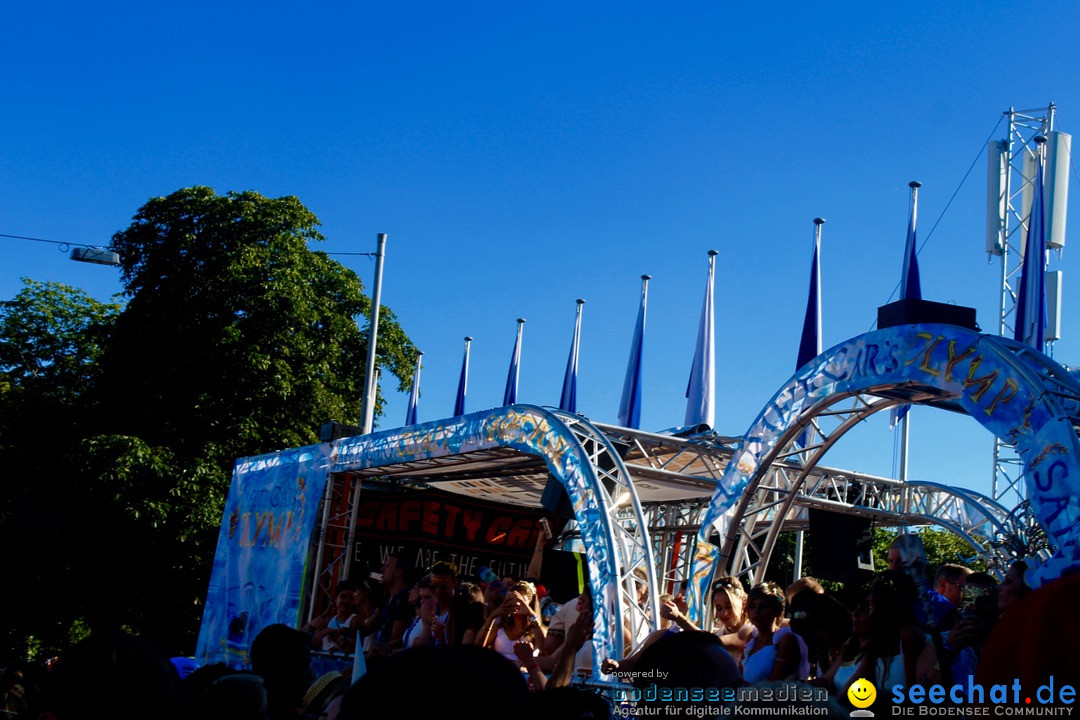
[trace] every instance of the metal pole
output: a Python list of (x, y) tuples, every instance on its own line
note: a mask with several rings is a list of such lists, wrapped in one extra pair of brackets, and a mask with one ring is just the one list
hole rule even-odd
[(909, 426), (910, 410), (901, 420), (901, 445), (899, 465), (899, 478), (901, 482), (906, 482), (908, 478), (908, 460), (909, 438)]
[(327, 527), (331, 508), (334, 478), (332, 474), (327, 474), (326, 483), (322, 501), (322, 513), (319, 528), (319, 537), (316, 552), (311, 590), (311, 594), (308, 605), (307, 620), (309, 623), (314, 615), (315, 601), (320, 585), (322, 569), (322, 562), (325, 552)]
[[(375, 397), (373, 396), (370, 402), (365, 401), (364, 410), (364, 417), (363, 430), (364, 434), (369, 433), (373, 430), (373, 424), (375, 404)], [(374, 371), (371, 382), (371, 386), (377, 389), (381, 373), (377, 367)]]
[[(1012, 207), (1011, 194), (1011, 180), (1013, 172), (1014, 108), (1010, 107), (1006, 114), (1008, 118), (1007, 138), (1005, 152), (1006, 169), (1003, 190), (1005, 201), (1002, 235), (1001, 269), (998, 335), (1006, 338), (1006, 310), (1009, 300), (1008, 272), (1010, 235), (1009, 230)], [(991, 498), (1000, 501), (1002, 494), (999, 490), (999, 471), (1002, 466), (1002, 440), (995, 436), (993, 441), (992, 460)]]
[(802, 571), (804, 544), (804, 531), (800, 530), (796, 532), (795, 541), (793, 569), (793, 574), (792, 583), (802, 577)]
[(375, 369), (379, 316), (379, 312), (381, 305), (381, 296), (383, 269), (383, 263), (385, 255), (386, 233), (378, 233), (377, 240), (375, 279), (371, 307), (370, 334), (368, 346), (367, 364), (365, 382), (364, 411), (363, 415), (362, 434), (369, 434), (373, 428), (374, 409), (377, 393)]
[[(362, 434), (369, 434), (373, 429), (374, 412), (377, 393), (377, 375), (375, 367), (383, 272), (383, 263), (385, 255), (386, 233), (378, 233), (377, 240), (375, 278), (371, 309), (370, 332), (368, 347), (363, 414)], [(360, 493), (360, 484), (358, 480), (353, 488), (353, 494), (345, 559), (346, 569), (351, 565), (355, 532), (355, 519)], [(355, 682), (366, 673), (366, 663), (358, 635), (357, 645), (354, 651), (354, 661), (351, 680)]]

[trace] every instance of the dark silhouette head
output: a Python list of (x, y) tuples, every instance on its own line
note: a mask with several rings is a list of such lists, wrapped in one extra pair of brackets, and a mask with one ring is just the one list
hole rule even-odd
[(302, 707), (304, 694), (313, 680), (311, 665), (311, 652), (307, 635), (284, 624), (273, 624), (259, 632), (251, 646), (252, 670), (263, 678), (272, 714), (284, 709)]
[(488, 708), (501, 708), (503, 712), (513, 712), (515, 708), (522, 708), (528, 703), (529, 693), (525, 681), (517, 667), (503, 656), (481, 646), (439, 646), (425, 645), (400, 652), (376, 664), (347, 691), (342, 702), (339, 720), (356, 720), (373, 717), (373, 708), (383, 711), (375, 714), (404, 718), (426, 718), (443, 716), (465, 692)]

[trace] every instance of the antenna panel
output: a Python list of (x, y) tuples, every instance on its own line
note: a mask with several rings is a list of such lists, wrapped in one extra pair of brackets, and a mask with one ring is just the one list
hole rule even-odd
[(1053, 249), (1064, 248), (1067, 207), (1071, 143), (1071, 135), (1061, 132), (1055, 131), (1049, 133), (1046, 145), (1046, 170), (1045, 175), (1046, 188), (1047, 247)]

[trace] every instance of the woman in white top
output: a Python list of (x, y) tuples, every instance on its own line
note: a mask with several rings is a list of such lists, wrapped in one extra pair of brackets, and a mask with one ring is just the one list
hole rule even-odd
[[(741, 581), (733, 576), (724, 576), (714, 582), (712, 587), (713, 621), (713, 631), (720, 639), (722, 645), (737, 663), (740, 661), (745, 643), (749, 637), (753, 627), (747, 619), (746, 608), (747, 594)], [(685, 603), (673, 602), (661, 604), (661, 617), (673, 621), (681, 630), (701, 630), (685, 614)], [(675, 600), (682, 600), (680, 595)]]
[(867, 678), (878, 688), (889, 688), (897, 684), (910, 686), (916, 683), (931, 684), (938, 681), (939, 673), (934, 646), (915, 622), (915, 603), (919, 593), (914, 582), (905, 572), (890, 570), (879, 573), (872, 586), (868, 599), (870, 631), (868, 640), (857, 667), (845, 686), (837, 682), (838, 696), (846, 697), (847, 688), (856, 678)]
[(352, 652), (355, 646), (357, 628), (359, 621), (355, 612), (354, 599), (354, 589), (349, 583), (340, 583), (336, 589), (334, 605), (335, 613), (328, 621), (325, 626), (317, 631), (313, 639), (313, 644), (325, 652), (343, 652), (347, 654)]
[(809, 675), (809, 663), (806, 643), (791, 628), (782, 625), (786, 601), (784, 592), (776, 583), (767, 582), (756, 586), (750, 591), (747, 601), (747, 615), (753, 627), (744, 647), (741, 667), (744, 680), (748, 683), (770, 680), (806, 680)]
[(534, 585), (528, 582), (515, 582), (508, 590), (501, 606), (491, 614), (477, 635), (476, 644), (491, 648), (516, 663), (520, 663), (513, 649), (516, 643), (523, 640), (531, 642), (536, 646), (542, 645), (545, 631), (539, 622), (540, 612), (539, 603)]

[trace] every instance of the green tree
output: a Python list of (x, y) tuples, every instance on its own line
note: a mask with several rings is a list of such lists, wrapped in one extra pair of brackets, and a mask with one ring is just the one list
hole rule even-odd
[[(92, 625), (121, 623), (178, 653), (192, 651), (223, 504), (235, 458), (316, 442), (318, 426), (330, 418), (357, 424), (361, 412), (367, 340), (356, 319), (369, 315), (370, 303), (356, 274), (307, 245), (322, 240), (315, 216), (294, 197), (270, 199), (253, 192), (218, 194), (206, 187), (192, 187), (148, 201), (112, 242), (122, 259), (121, 276), (127, 301), (123, 308), (98, 304), (72, 291), (35, 285), (4, 307), (0, 323), (0, 402), (9, 413), (0, 426), (0, 459), (8, 488), (19, 486), (21, 503), (3, 501), (0, 518), (18, 513), (24, 521), (0, 532), (9, 547), (27, 548), (13, 580), (28, 601), (26, 614), (5, 617), (5, 633), (17, 648), (31, 635), (46, 648), (61, 646), (84, 618)], [(389, 309), (381, 309), (379, 359), (384, 379), (393, 374), (404, 391), (411, 381), (416, 351)], [(52, 415), (59, 422), (26, 444), (28, 417), (38, 422)]]
[[(923, 527), (914, 530), (921, 540), (927, 556), (929, 572), (935, 573), (941, 565), (950, 563), (964, 565), (976, 571), (986, 571), (987, 564), (979, 558), (974, 548), (964, 540), (950, 531), (931, 527)], [(873, 532), (873, 549), (875, 568), (888, 569), (888, 548), (900, 531), (892, 528), (875, 528)]]
[(24, 654), (31, 634), (50, 647), (67, 639), (75, 620), (65, 610), (74, 603), (72, 585), (66, 580), (71, 574), (71, 543), (67, 535), (69, 515), (64, 493), (70, 479), (60, 468), (60, 459), (67, 455), (75, 438), (91, 424), (93, 409), (86, 401), (87, 392), (99, 379), (98, 361), (121, 306), (97, 301), (82, 292), (64, 285), (24, 280), (24, 287), (13, 299), (0, 303), (0, 525), (0, 546), (5, 547), (4, 578), (7, 611), (0, 627), (0, 646), (15, 654)]
[(121, 305), (98, 302), (81, 291), (56, 283), (42, 283), (24, 279), (24, 288), (11, 300), (0, 303), (0, 401), (4, 412), (0, 414), (0, 442), (16, 440), (19, 430), (15, 423), (26, 426), (28, 421), (51, 421), (53, 425), (75, 421), (75, 411), (85, 390), (97, 381), (98, 362)]
[[(120, 255), (125, 293), (131, 298), (118, 323), (103, 363), (107, 389), (118, 412), (115, 428), (124, 434), (134, 429), (153, 443), (169, 444), (181, 457), (208, 456), (231, 464), (232, 458), (314, 442), (318, 425), (331, 418), (359, 425), (366, 355), (366, 333), (357, 328), (356, 319), (370, 314), (370, 303), (356, 274), (325, 255), (308, 249), (308, 243), (321, 241), (316, 217), (294, 197), (270, 199), (253, 192), (217, 194), (207, 187), (192, 187), (149, 201), (140, 209), (130, 227), (114, 236), (113, 245)], [(388, 309), (380, 312), (379, 365), (397, 377), (402, 391), (411, 381), (416, 351)]]

